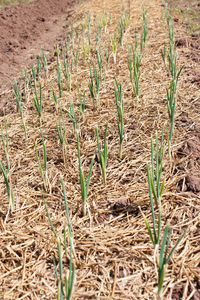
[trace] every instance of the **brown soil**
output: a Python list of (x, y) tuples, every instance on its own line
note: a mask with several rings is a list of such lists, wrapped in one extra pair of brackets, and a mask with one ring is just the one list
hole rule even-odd
[(43, 48), (45, 52), (51, 51), (56, 42), (62, 38), (66, 33), (66, 29), (70, 23), (70, 18), (73, 14), (73, 7), (81, 1), (79, 0), (37, 0), (29, 3), (12, 6), (8, 6), (1, 10), (0, 11), (0, 95), (5, 93), (7, 91), (5, 88), (9, 89), (14, 77), (18, 77), (18, 74), (26, 67), (31, 64), (34, 64), (36, 56), (41, 53), (41, 49)]

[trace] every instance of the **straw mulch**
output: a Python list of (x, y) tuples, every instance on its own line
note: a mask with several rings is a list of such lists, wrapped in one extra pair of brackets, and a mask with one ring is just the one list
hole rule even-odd
[[(165, 128), (165, 152), (162, 178), (166, 180), (162, 201), (163, 209), (163, 228), (166, 223), (171, 224), (173, 231), (171, 245), (173, 247), (181, 234), (187, 229), (187, 233), (175, 252), (168, 266), (164, 286), (164, 299), (200, 299), (199, 287), (200, 283), (199, 249), (200, 233), (199, 213), (200, 205), (200, 195), (197, 182), (195, 188), (189, 184), (192, 175), (199, 179), (199, 163), (200, 145), (199, 117), (200, 105), (198, 84), (190, 82), (191, 71), (198, 68), (198, 62), (193, 62), (184, 55), (185, 48), (178, 49), (178, 69), (183, 63), (185, 67), (180, 77), (178, 88), (175, 127), (172, 146), (173, 158), (170, 162), (167, 151), (167, 134), (168, 120), (166, 90), (170, 83), (170, 78), (159, 51), (168, 41), (168, 33), (160, 0), (143, 1), (148, 14), (148, 39), (142, 60), (140, 84), (140, 99), (137, 103), (130, 84), (128, 66), (128, 46), (132, 43), (137, 29), (139, 39), (142, 26), (141, 1), (122, 2), (118, 0), (88, 1), (78, 7), (73, 17), (74, 27), (79, 28), (79, 37), (81, 37), (81, 24), (89, 12), (92, 20), (91, 39), (93, 48), (88, 59), (96, 62), (95, 53), (95, 28), (104, 12), (111, 14), (111, 22), (108, 26), (107, 33), (102, 32), (100, 44), (103, 54), (109, 43), (109, 35), (117, 34), (122, 8), (130, 8), (130, 23), (124, 36), (124, 46), (117, 49), (117, 63), (114, 64), (112, 54), (108, 65), (105, 64), (105, 77), (100, 85), (99, 106), (94, 110), (88, 87), (89, 73), (88, 63), (84, 64), (82, 53), (83, 43), (80, 39), (80, 59), (78, 67), (73, 73), (72, 91), (68, 90), (63, 78), (64, 88), (61, 104), (63, 108), (68, 109), (70, 102), (74, 104), (80, 131), (80, 147), (83, 166), (87, 176), (91, 158), (97, 155), (96, 134), (94, 129), (98, 126), (102, 142), (106, 123), (108, 121), (108, 153), (107, 184), (104, 186), (99, 163), (97, 157), (93, 168), (88, 197), (88, 213), (86, 217), (81, 216), (81, 198), (76, 141), (72, 123), (67, 114), (64, 114), (67, 131), (67, 150), (66, 161), (64, 165), (56, 127), (57, 114), (52, 98), (52, 84), (58, 95), (56, 68), (56, 59), (50, 64), (48, 77), (42, 76), (43, 109), (41, 127), (46, 142), (48, 162), (48, 170), (51, 193), (44, 190), (34, 149), (35, 140), (42, 159), (42, 147), (39, 122), (33, 103), (33, 97), (31, 92), (22, 105), (29, 136), (25, 137), (19, 114), (13, 113), (6, 115), (8, 127), (10, 153), (11, 175), (15, 198), (15, 211), (8, 214), (8, 200), (2, 175), (0, 179), (1, 202), (0, 253), (0, 299), (56, 299), (56, 284), (54, 268), (52, 261), (54, 256), (58, 259), (56, 243), (46, 214), (42, 196), (43, 192), (52, 220), (58, 234), (63, 240), (63, 230), (67, 223), (60, 179), (61, 174), (64, 179), (73, 230), (76, 253), (76, 281), (72, 299), (156, 299), (157, 275), (154, 267), (153, 250), (139, 207), (150, 221), (151, 216), (146, 169), (146, 164), (150, 162), (150, 142), (157, 134), (160, 141), (162, 128)], [(119, 160), (119, 138), (115, 114), (114, 81), (115, 77), (122, 86), (124, 102), (124, 125), (123, 160)], [(82, 93), (86, 89), (86, 109), (84, 119), (80, 116), (77, 83)], [(64, 267), (68, 270), (68, 261), (63, 254)], [(1, 161), (5, 160), (3, 151), (1, 151)], [(1, 117), (2, 126), (4, 121)]]

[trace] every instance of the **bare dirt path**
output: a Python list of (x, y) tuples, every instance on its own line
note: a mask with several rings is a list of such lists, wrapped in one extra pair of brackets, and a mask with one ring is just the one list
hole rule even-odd
[(33, 63), (35, 63), (36, 56), (40, 53), (42, 48), (46, 51), (50, 51), (55, 43), (65, 35), (66, 28), (70, 25), (70, 18), (73, 14), (73, 7), (78, 4), (81, 0), (37, 0), (29, 3), (6, 7), (0, 11), (0, 103), (2, 103), (2, 98), (5, 98), (6, 91), (10, 88), (10, 84), (13, 80), (24, 68)]

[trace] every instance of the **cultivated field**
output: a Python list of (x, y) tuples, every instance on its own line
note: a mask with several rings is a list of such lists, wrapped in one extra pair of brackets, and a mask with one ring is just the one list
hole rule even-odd
[[(0, 299), (71, 299), (136, 299), (200, 299), (200, 220), (199, 216), (200, 202), (200, 130), (199, 53), (198, 42), (187, 36), (177, 16), (173, 14), (165, 1), (157, 0), (132, 1), (120, 0), (97, 1), (89, 0), (76, 6), (65, 39), (55, 44), (53, 54), (49, 55), (43, 50), (34, 65), (24, 70), (9, 92), (10, 99), (16, 104), (15, 109), (7, 110), (2, 109), (1, 124), (0, 183)], [(194, 54), (190, 54), (191, 47), (195, 48)]]

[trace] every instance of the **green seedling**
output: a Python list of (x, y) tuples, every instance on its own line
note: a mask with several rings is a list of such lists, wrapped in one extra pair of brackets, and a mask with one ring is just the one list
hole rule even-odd
[(59, 92), (59, 98), (63, 97), (62, 96), (63, 91), (63, 87), (61, 79), (61, 71), (60, 68), (57, 72), (57, 81)]
[(72, 49), (74, 49), (74, 30), (73, 25), (71, 25), (70, 32), (70, 36)]
[(45, 191), (48, 192), (48, 190), (49, 190), (51, 194), (51, 187), (49, 183), (48, 173), (47, 168), (47, 156), (46, 147), (46, 143), (43, 136), (41, 129), (40, 130), (42, 140), (43, 152), (43, 164), (40, 158), (39, 153), (37, 146), (37, 142), (36, 140), (34, 145), (36, 156), (38, 163), (40, 172), (43, 182)]
[(28, 100), (28, 97), (27, 97), (29, 89), (29, 83), (30, 79), (28, 74), (27, 69), (25, 69), (24, 74), (24, 89), (25, 99)]
[(63, 55), (63, 59), (64, 71), (63, 71), (65, 78), (67, 81), (67, 85), (69, 90), (71, 91), (72, 80), (73, 68), (73, 63), (74, 65), (73, 59), (69, 56), (66, 60), (66, 56)]
[[(161, 216), (162, 212), (161, 205), (161, 198), (164, 190), (165, 180), (161, 185), (162, 163), (164, 153), (163, 148), (163, 140), (164, 130), (162, 131), (161, 144), (160, 148), (159, 150), (158, 143), (158, 139), (156, 135), (156, 145), (155, 164), (154, 161), (154, 151), (153, 142), (151, 139), (151, 160), (152, 170), (150, 173), (150, 169), (148, 163), (147, 166), (147, 174), (149, 191), (151, 210), (152, 214), (153, 226), (153, 232), (151, 229), (146, 217), (143, 215), (146, 227), (147, 227), (148, 233), (153, 244), (155, 248), (155, 257), (153, 258), (156, 258), (158, 246), (160, 241), (161, 225)], [(154, 206), (159, 209), (158, 210), (158, 216), (157, 227), (156, 225), (156, 221), (155, 210)], [(154, 202), (153, 200), (154, 197)]]
[(102, 24), (101, 23), (97, 25), (96, 34), (96, 35), (95, 39), (97, 44), (99, 44), (101, 39), (102, 29)]
[(90, 32), (91, 26), (91, 17), (90, 13), (88, 13), (87, 20), (87, 26), (88, 32)]
[(57, 44), (55, 47), (55, 52), (57, 59), (57, 71), (60, 70), (60, 64), (61, 66), (60, 61), (60, 51), (58, 43)]
[(119, 29), (118, 31), (119, 35), (120, 46), (123, 46), (123, 42), (124, 34), (128, 25), (129, 25), (129, 15), (128, 10), (126, 11), (125, 12), (121, 14)]
[(133, 45), (131, 45), (131, 48), (129, 52), (128, 65), (130, 75), (130, 79), (133, 91), (136, 97), (137, 101), (139, 101), (139, 88), (140, 70), (140, 65), (141, 61), (139, 55), (137, 51), (137, 49), (133, 49)]
[(96, 67), (94, 63), (93, 64), (93, 73), (92, 71), (90, 63), (89, 64), (90, 76), (90, 80), (88, 84), (89, 89), (91, 96), (93, 100), (94, 107), (95, 107), (98, 101), (99, 95), (100, 83), (101, 79), (101, 75), (100, 71), (98, 72)]
[(84, 90), (83, 95), (81, 95), (78, 85), (77, 87), (78, 93), (80, 105), (80, 111), (83, 117), (85, 109), (85, 92)]
[(118, 29), (119, 37), (120, 45), (122, 48), (123, 44), (123, 39), (125, 30), (122, 17), (121, 17), (120, 21), (119, 30)]
[(147, 24), (147, 12), (142, 4), (142, 11), (143, 25), (143, 39), (144, 43), (146, 43), (148, 31)]
[(104, 31), (106, 34), (107, 30), (107, 26), (109, 21), (109, 17), (108, 17), (107, 13), (104, 12), (104, 13), (101, 19), (102, 24), (104, 28)]
[(46, 79), (48, 76), (48, 65), (47, 56), (44, 52), (44, 49), (42, 49), (42, 60), (44, 71), (45, 69)]
[(41, 58), (39, 55), (37, 58), (37, 75), (40, 80), (41, 77), (42, 69), (42, 65)]
[(122, 87), (120, 83), (120, 86), (115, 78), (114, 90), (115, 88), (115, 97), (117, 109), (116, 120), (117, 120), (118, 130), (120, 142), (120, 147), (119, 156), (121, 160), (122, 158), (122, 147), (124, 135), (124, 115), (123, 117), (124, 109), (124, 103), (122, 93)]
[(17, 110), (19, 110), (20, 115), (22, 122), (23, 127), (25, 134), (26, 137), (27, 133), (27, 129), (24, 118), (22, 108), (22, 104), (21, 106), (22, 100), (22, 95), (20, 87), (16, 82), (15, 85), (13, 87), (14, 94), (16, 98), (17, 104)]
[[(151, 208), (153, 225), (153, 230), (151, 230), (149, 223), (142, 212), (149, 236), (154, 246), (154, 259), (155, 269), (158, 270), (158, 299), (161, 299), (164, 280), (165, 272), (166, 267), (174, 251), (180, 242), (184, 238), (185, 232), (181, 237), (176, 243), (169, 254), (168, 253), (170, 242), (171, 233), (171, 229), (169, 225), (165, 226), (164, 234), (162, 240), (160, 239), (161, 233), (161, 216), (162, 212), (161, 203), (161, 199), (164, 188), (164, 180), (161, 185), (162, 162), (164, 154), (163, 147), (163, 140), (164, 130), (162, 130), (161, 145), (159, 149), (158, 144), (158, 139), (156, 135), (156, 145), (155, 164), (154, 161), (154, 149), (152, 139), (151, 142), (151, 158), (152, 170), (150, 173), (149, 165), (147, 165), (147, 172), (149, 191)], [(156, 224), (156, 217), (153, 199), (153, 196), (155, 201), (155, 205), (158, 209), (158, 216), (157, 227)], [(158, 250), (161, 243), (160, 253), (158, 256)]]
[(105, 185), (106, 183), (106, 175), (107, 159), (108, 152), (107, 137), (108, 124), (107, 122), (106, 127), (104, 135), (104, 147), (103, 151), (101, 151), (101, 147), (99, 141), (99, 137), (98, 128), (96, 128), (97, 143), (99, 159), (102, 172), (104, 183)]
[(170, 240), (172, 230), (170, 226), (168, 224), (165, 228), (163, 238), (162, 240), (160, 252), (158, 266), (158, 296), (161, 300), (162, 299), (162, 295), (164, 280), (166, 269), (166, 268), (173, 253), (185, 235), (186, 234), (186, 230), (178, 240), (175, 245), (169, 253), (168, 255)]
[(106, 50), (105, 51), (106, 61), (108, 65), (110, 57), (111, 51), (111, 42), (109, 39), (108, 49)]
[(176, 84), (174, 80), (172, 80), (170, 85), (170, 89), (167, 89), (167, 93), (168, 107), (168, 113), (170, 124), (170, 128), (168, 136), (168, 148), (170, 159), (171, 157), (171, 144), (174, 128), (175, 109), (176, 105)]
[(113, 54), (114, 63), (116, 63), (117, 57), (117, 37), (115, 33), (111, 38), (111, 43)]
[(162, 50), (161, 48), (161, 54), (164, 64), (166, 64), (166, 58), (167, 48), (165, 43), (164, 45), (164, 49)]
[[(8, 197), (9, 205), (9, 210), (13, 211), (14, 209), (14, 196), (12, 184), (11, 180), (10, 169), (9, 151), (8, 136), (7, 125), (7, 121), (5, 118), (4, 127), (4, 128), (1, 125), (1, 134), (3, 147), (6, 160), (6, 165), (3, 164), (1, 160), (0, 161), (0, 167), (2, 171), (6, 188), (7, 193)], [(4, 136), (4, 131), (5, 129), (5, 134)]]
[(77, 123), (77, 121), (74, 109), (74, 104), (72, 103), (70, 103), (70, 108), (69, 112), (68, 110), (65, 110), (65, 111), (68, 115), (72, 121), (73, 122), (73, 126), (75, 132), (78, 126)]
[(98, 65), (99, 69), (100, 77), (102, 77), (102, 70), (103, 62), (103, 58), (100, 52), (97, 50), (96, 53)]
[(66, 129), (63, 113), (62, 108), (61, 110), (61, 117), (60, 117), (58, 122), (56, 121), (57, 130), (59, 139), (62, 149), (64, 163), (65, 165), (66, 158), (65, 160), (67, 147), (66, 133)]
[(86, 183), (84, 172), (82, 169), (81, 159), (80, 150), (79, 139), (79, 135), (77, 132), (77, 141), (78, 159), (79, 165), (80, 183), (81, 188), (82, 206), (82, 212), (83, 216), (85, 216), (87, 211), (87, 198), (90, 181), (92, 170), (93, 165), (94, 161), (94, 158), (92, 158), (88, 175), (87, 181)]
[[(65, 207), (65, 209), (67, 217), (67, 226), (64, 227), (64, 242), (63, 240), (64, 252), (65, 256), (69, 259), (69, 268), (68, 273), (64, 274), (62, 259), (63, 256), (62, 251), (62, 244), (60, 239), (57, 235), (51, 219), (45, 199), (43, 198), (48, 219), (53, 233), (57, 241), (58, 259), (58, 271), (57, 268), (55, 257), (53, 260), (57, 282), (57, 299), (60, 300), (68, 300), (72, 299), (72, 296), (75, 279), (75, 264), (73, 261), (73, 254), (75, 255), (74, 245), (72, 231), (70, 218), (65, 188), (64, 185), (63, 178), (61, 178), (61, 183), (63, 191)], [(67, 238), (69, 242), (69, 250), (68, 252), (68, 247)]]
[(86, 63), (86, 57), (90, 54), (91, 48), (90, 43), (89, 45), (88, 41), (85, 41), (83, 47), (83, 53), (84, 63)]
[(73, 53), (75, 62), (76, 70), (77, 72), (78, 70), (79, 56), (79, 46), (78, 48), (75, 53), (74, 51)]
[(53, 87), (53, 84), (52, 87), (52, 98), (57, 112), (58, 112), (59, 106), (59, 102), (55, 91)]
[(39, 84), (39, 94), (38, 96), (37, 85), (36, 73), (34, 67), (32, 67), (32, 70), (31, 70), (33, 78), (34, 88), (33, 88), (31, 83), (31, 86), (32, 92), (34, 95), (34, 99), (33, 97), (34, 103), (34, 105), (36, 109), (40, 122), (41, 122), (42, 110), (42, 90), (41, 81)]
[(90, 32), (89, 31), (87, 32), (88, 44), (91, 45), (91, 43)]

